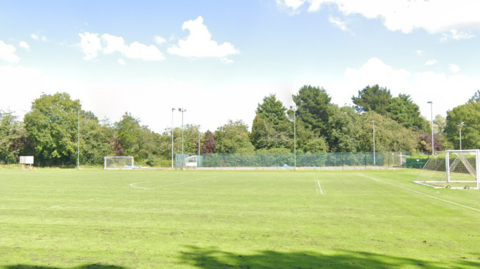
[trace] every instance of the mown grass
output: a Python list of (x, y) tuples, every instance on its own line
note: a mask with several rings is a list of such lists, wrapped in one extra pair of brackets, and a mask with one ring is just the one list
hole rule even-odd
[[(0, 268), (261, 268), (476, 268), (480, 266), (480, 192), (475, 190), (432, 189), (411, 183), (418, 170), (390, 171), (314, 172), (200, 171), (122, 171), (43, 169), (32, 171), (7, 170), (0, 171)], [(318, 182), (322, 188), (323, 195), (318, 188)]]

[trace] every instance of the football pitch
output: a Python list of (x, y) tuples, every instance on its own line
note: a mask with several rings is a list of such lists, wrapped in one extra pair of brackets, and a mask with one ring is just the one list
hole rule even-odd
[(480, 268), (480, 190), (433, 189), (412, 183), (419, 170), (379, 171), (277, 171), (120, 171), (41, 169), (36, 171), (0, 170), (0, 268), (35, 268), (40, 269), (71, 268), (324, 268)]

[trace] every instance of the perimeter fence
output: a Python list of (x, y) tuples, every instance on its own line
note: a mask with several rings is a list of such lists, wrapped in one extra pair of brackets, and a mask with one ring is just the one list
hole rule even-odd
[(195, 154), (175, 154), (175, 167), (179, 169), (193, 166), (189, 165), (189, 157), (197, 156), (195, 168), (200, 169), (256, 169), (261, 170), (290, 169), (294, 167), (309, 169), (348, 169), (355, 170), (379, 168), (383, 168), (405, 167), (407, 158), (412, 154), (408, 152), (338, 152), (334, 153), (298, 153), (295, 155), (292, 153), (233, 153), (203, 154), (199, 156)]

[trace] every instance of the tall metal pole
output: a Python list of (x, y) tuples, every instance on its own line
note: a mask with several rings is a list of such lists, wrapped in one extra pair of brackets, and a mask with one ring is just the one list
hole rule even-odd
[(171, 168), (173, 171), (174, 167), (174, 160), (173, 162), (174, 154), (174, 125), (173, 127), (174, 121), (173, 123), (174, 117), (173, 119), (174, 113), (175, 108), (172, 108), (172, 119), (171, 136)]
[(198, 159), (200, 156), (200, 125), (198, 125)]
[(432, 155), (434, 155), (434, 150), (435, 152), (434, 145), (434, 136), (433, 119), (433, 102), (431, 101), (427, 102), (431, 105), (431, 129), (432, 135), (431, 133), (432, 145)]
[(80, 111), (78, 111), (77, 114), (77, 126), (78, 124), (77, 130), (78, 134), (77, 135), (77, 169), (80, 169), (79, 160), (79, 148), (80, 132), (79, 115)]
[(289, 107), (294, 111), (294, 141), (294, 171), (296, 171), (296, 114), (295, 116), (296, 112), (296, 107), (294, 106)]
[(372, 120), (373, 128), (373, 164), (375, 167), (376, 163), (376, 159), (375, 144), (375, 129), (374, 120)]
[(181, 131), (182, 131), (181, 133), (182, 137), (181, 141), (182, 145), (182, 167), (184, 170), (185, 166), (185, 159), (183, 155), (184, 153), (184, 149), (183, 136), (184, 138), (183, 133), (184, 129), (183, 120), (183, 114), (186, 110), (187, 109), (179, 108), (179, 111), (182, 112), (182, 122)]

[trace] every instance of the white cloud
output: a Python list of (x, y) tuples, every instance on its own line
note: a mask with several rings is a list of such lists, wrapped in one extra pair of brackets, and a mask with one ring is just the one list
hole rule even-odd
[(11, 63), (16, 63), (20, 61), (20, 58), (15, 54), (16, 48), (12, 45), (7, 44), (0, 40), (0, 59)]
[[(88, 60), (96, 58), (99, 52), (103, 52), (105, 54), (109, 54), (117, 52), (128, 58), (135, 59), (140, 59), (148, 61), (163, 60), (165, 59), (164, 55), (160, 52), (156, 46), (142, 44), (136, 41), (129, 45), (125, 44), (124, 38), (108, 34), (102, 34), (101, 39), (97, 33), (91, 33), (85, 32), (79, 34), (81, 38), (80, 46), (85, 55), (83, 59)], [(102, 40), (104, 45), (102, 47)]]
[(80, 38), (81, 38), (80, 47), (84, 54), (85, 54), (84, 59), (86, 60), (90, 60), (95, 58), (99, 55), (98, 54), (102, 49), (101, 41), (99, 36), (95, 33), (84, 32), (79, 34)]
[(233, 63), (233, 60), (229, 59), (225, 57), (221, 57), (223, 58), (220, 58), (221, 62), (225, 64), (229, 64)]
[(357, 86), (362, 88), (368, 85), (373, 85), (378, 84), (383, 87), (385, 86), (403, 84), (405, 80), (411, 76), (411, 73), (403, 69), (396, 70), (382, 62), (379, 58), (371, 58), (364, 64), (358, 69), (351, 68), (347, 68), (345, 72), (345, 79), (349, 81), (354, 82)]
[(340, 20), (339, 18), (329, 16), (329, 22), (331, 23), (342, 30), (343, 31), (348, 31), (347, 27), (346, 26), (347, 22), (345, 21)]
[(167, 42), (166, 39), (160, 36), (156, 35), (154, 38), (156, 43), (160, 45), (161, 45)]
[(424, 65), (428, 66), (433, 65), (435, 65), (437, 62), (437, 60), (434, 59), (426, 61)]
[(121, 65), (126, 65), (125, 61), (122, 59), (118, 59), (118, 63)]
[(27, 42), (23, 41), (22, 40), (19, 44), (19, 46), (26, 49), (27, 50), (29, 50), (30, 47)]
[(165, 59), (164, 55), (160, 52), (156, 46), (152, 45), (148, 45), (142, 44), (136, 41), (129, 45), (126, 45), (123, 38), (107, 34), (102, 34), (102, 40), (108, 45), (102, 51), (107, 54), (115, 52), (119, 52), (128, 58), (136, 59), (140, 59), (148, 61), (156, 61)]
[(476, 35), (473, 35), (470, 31), (466, 32), (461, 32), (456, 30), (456, 29), (452, 29), (448, 32), (450, 33), (444, 33), (443, 32), (442, 37), (439, 41), (444, 42), (451, 39), (456, 40), (461, 40), (473, 38)]
[(30, 35), (32, 39), (37, 40), (41, 40), (45, 42), (48, 42), (48, 40), (46, 36), (42, 35), (41, 35), (38, 33), (33, 33)]
[(415, 51), (418, 56), (422, 56), (423, 55), (423, 51), (421, 50), (417, 50)]
[(332, 97), (341, 96), (342, 100), (348, 100), (349, 96), (342, 93), (344, 92), (351, 93), (352, 89), (362, 90), (365, 86), (378, 84), (382, 87), (386, 87), (391, 90), (392, 95), (396, 96), (400, 93), (411, 95), (413, 101), (420, 106), (423, 115), (430, 115), (430, 106), (426, 103), (429, 101), (434, 101), (434, 114), (441, 114), (446, 116), (446, 111), (464, 103), (473, 95), (476, 90), (480, 88), (480, 79), (466, 76), (461, 74), (455, 74), (451, 75), (443, 73), (431, 72), (433, 71), (412, 73), (403, 69), (398, 69), (388, 65), (376, 58), (371, 58), (359, 68), (347, 68), (345, 72), (343, 84), (336, 84), (336, 90), (332, 93)]
[(453, 29), (462, 30), (480, 30), (480, 16), (478, 16), (478, 0), (436, 1), (428, 1), (420, 0), (416, 1), (406, 0), (370, 0), (366, 1), (350, 0), (277, 0), (277, 6), (282, 9), (288, 8), (292, 11), (298, 11), (305, 1), (307, 3), (309, 12), (315, 12), (320, 10), (322, 6), (329, 5), (335, 6), (345, 15), (359, 14), (369, 19), (381, 19), (384, 25), (391, 31), (400, 31), (405, 33), (409, 33), (416, 29), (423, 29), (430, 33), (439, 33), (449, 31)]
[(291, 14), (296, 14), (298, 13), (298, 9), (305, 3), (305, 0), (277, 0), (277, 6), (282, 9), (290, 13)]
[(231, 43), (225, 42), (222, 44), (218, 44), (217, 41), (212, 40), (212, 37), (206, 25), (203, 24), (203, 19), (200, 15), (196, 20), (190, 20), (183, 23), (182, 30), (189, 30), (190, 32), (189, 36), (185, 39), (179, 40), (178, 45), (170, 47), (167, 51), (171, 54), (186, 57), (191, 57), (198, 58), (209, 57), (224, 58), (229, 55), (239, 54), (240, 53)]
[(450, 71), (453, 73), (458, 73), (460, 71), (460, 67), (458, 65), (454, 64), (450, 64), (449, 67)]

